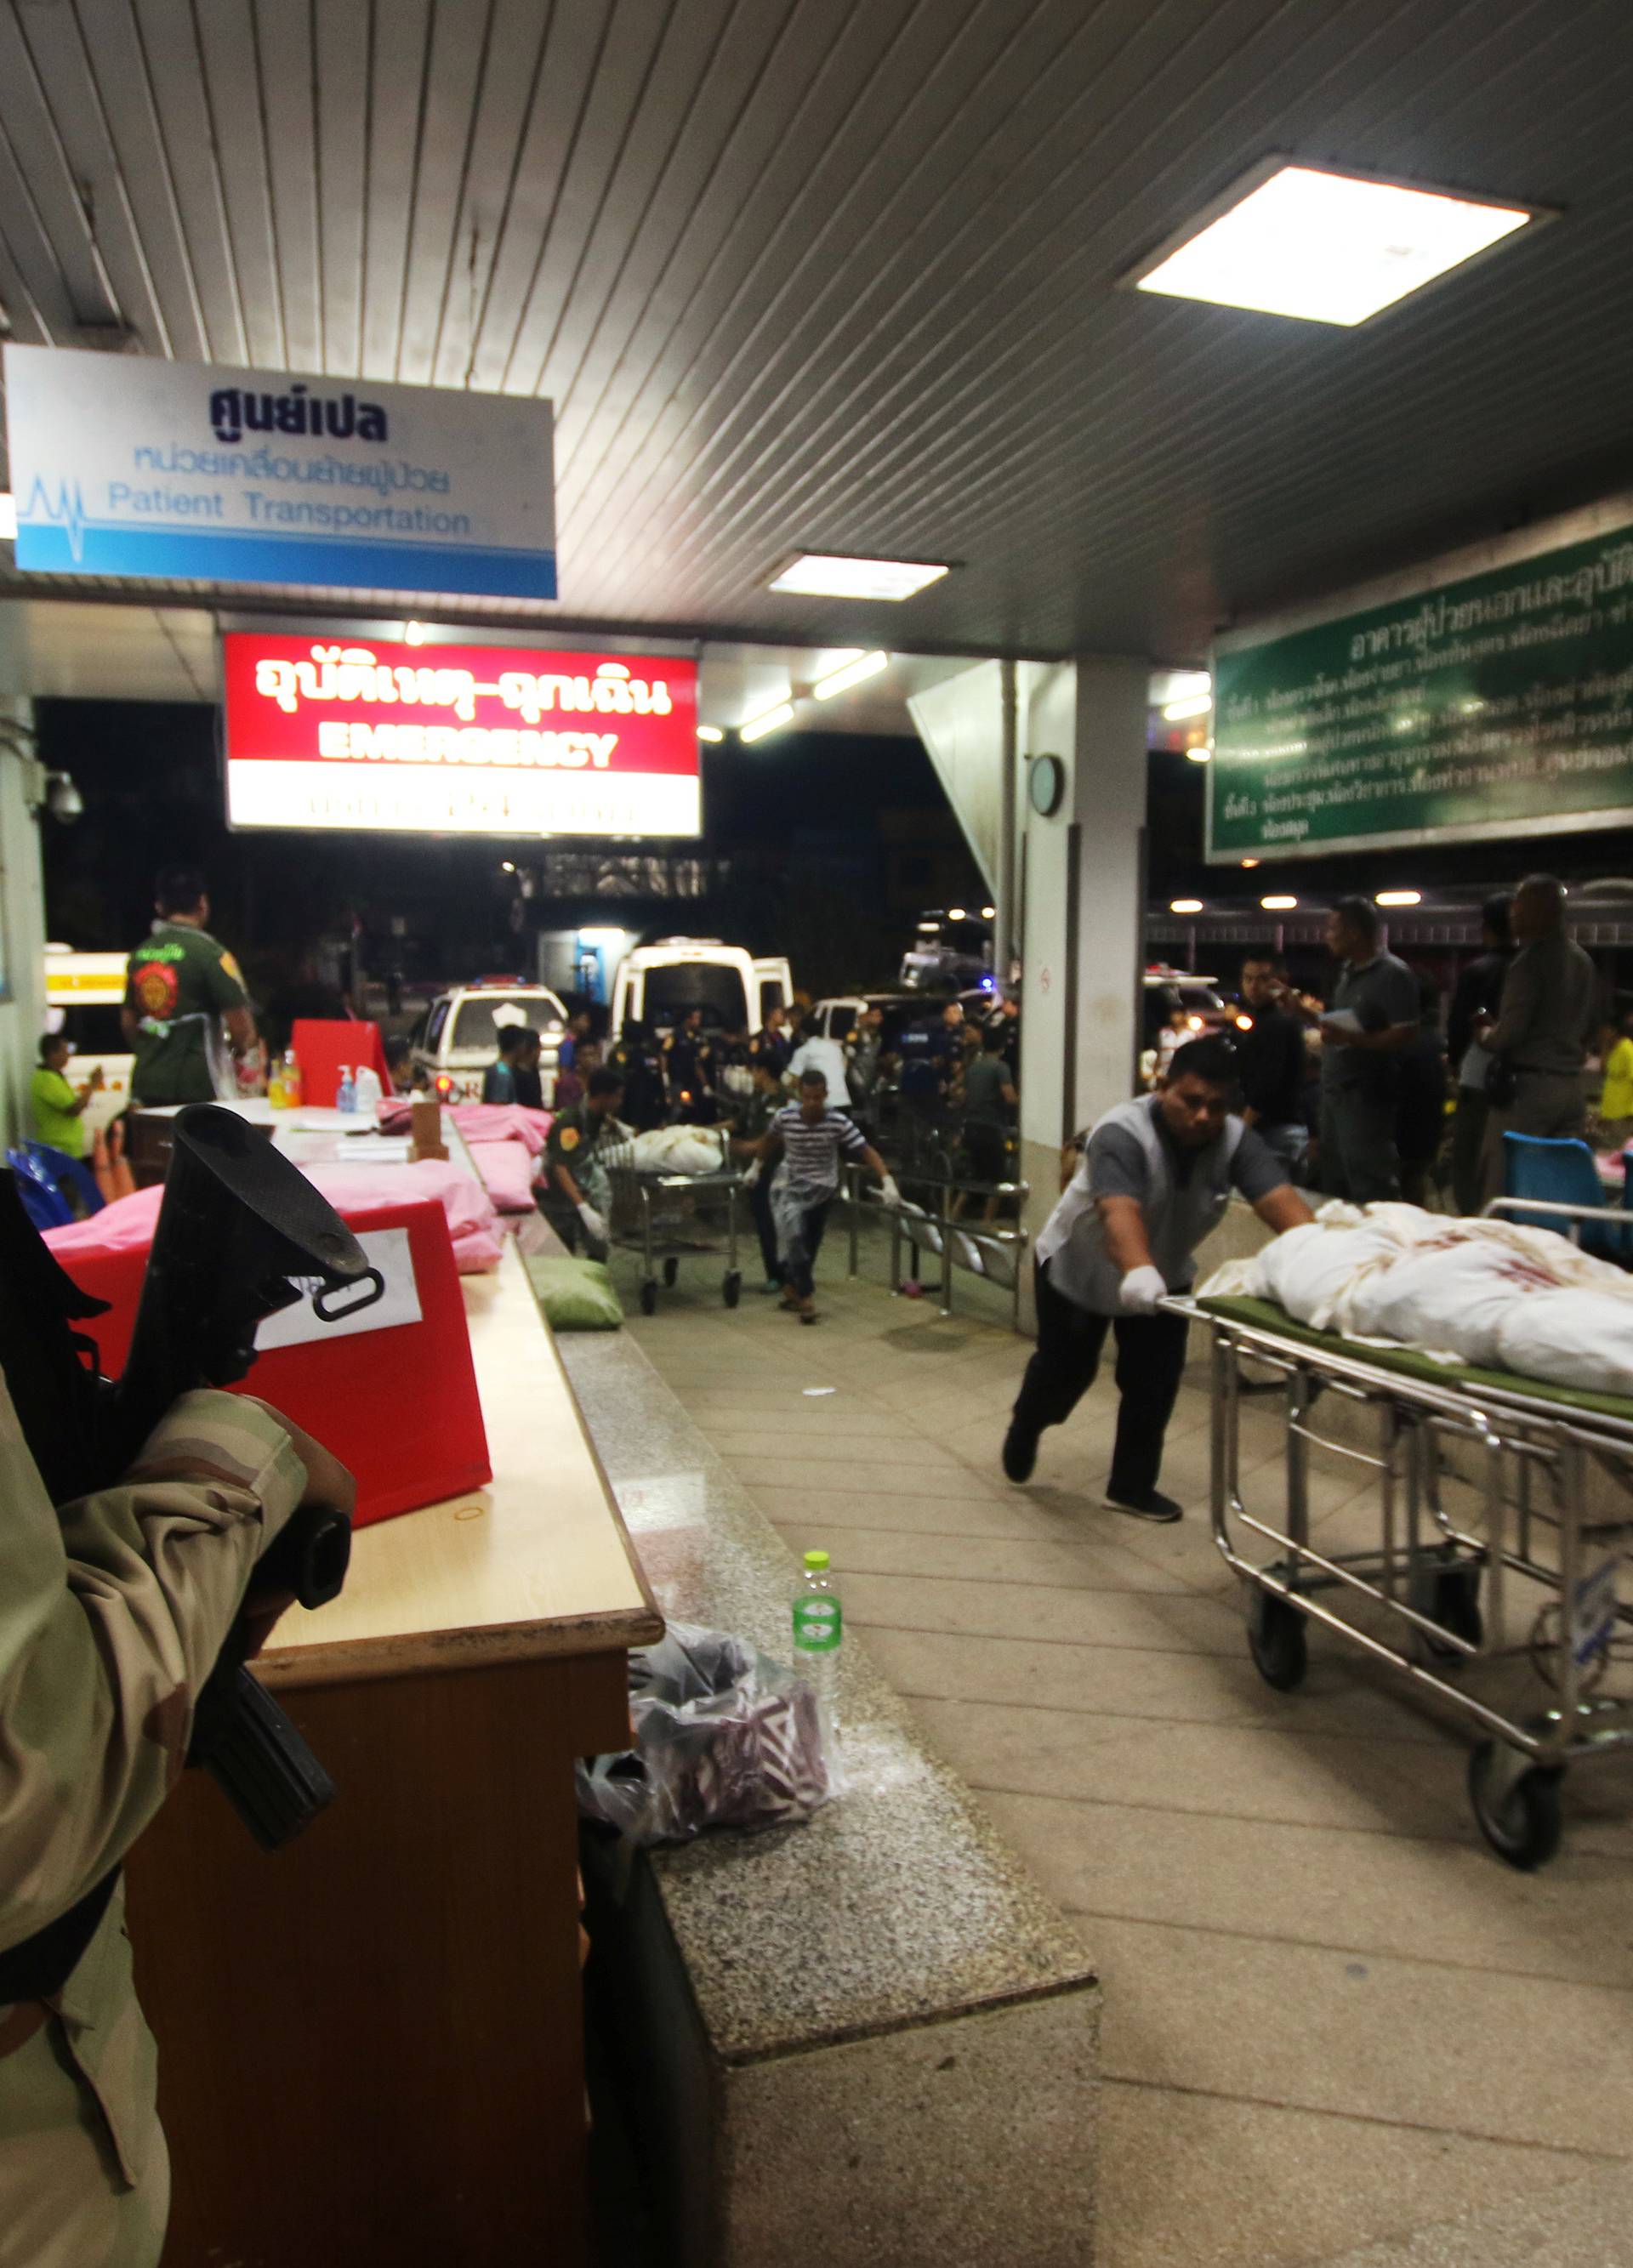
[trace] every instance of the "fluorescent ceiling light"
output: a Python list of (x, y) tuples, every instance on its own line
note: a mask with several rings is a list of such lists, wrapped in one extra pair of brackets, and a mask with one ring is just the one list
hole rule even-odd
[(1253, 170), (1127, 280), (1139, 290), (1341, 326), (1354, 326), (1545, 215), (1537, 208), (1489, 201), (1273, 158)]
[(995, 919), (996, 909), (992, 905), (985, 905), (981, 909), (981, 916), (983, 919), (991, 920)]
[(0, 541), (15, 541), (17, 531), (17, 513), (14, 496), (8, 492), (0, 492)]
[(786, 726), (793, 721), (794, 714), (793, 704), (787, 701), (744, 723), (739, 728), (739, 737), (743, 742), (751, 744)]
[(710, 744), (716, 744), (723, 741), (725, 736), (723, 729), (716, 725), (703, 724), (697, 726), (696, 736), (699, 741)]
[(1214, 751), (1210, 745), (1204, 743), (1187, 747), (1186, 754), (1189, 761), (1197, 763), (1204, 763), (1211, 762)]
[(1178, 722), (1205, 715), (1211, 711), (1213, 705), (1211, 691), (1205, 690), (1169, 702), (1161, 711), (1165, 720)]
[(1377, 904), (1383, 907), (1410, 907), (1421, 904), (1421, 893), (1415, 890), (1400, 890), (1399, 891), (1378, 892), (1376, 899)]
[(890, 656), (887, 652), (876, 651), (861, 654), (815, 681), (809, 688), (818, 701), (825, 701), (876, 675), (889, 666)]
[(812, 595), (900, 601), (909, 598), (950, 571), (946, 564), (809, 554), (801, 556), (769, 585), (772, 591)]
[(1183, 898), (1171, 902), (1171, 913), (1186, 915), (1201, 913), (1204, 909), (1203, 902), (1193, 898)]
[(1272, 895), (1261, 898), (1260, 902), (1262, 909), (1272, 911), (1289, 911), (1297, 909), (1298, 902), (1297, 897), (1291, 895)]

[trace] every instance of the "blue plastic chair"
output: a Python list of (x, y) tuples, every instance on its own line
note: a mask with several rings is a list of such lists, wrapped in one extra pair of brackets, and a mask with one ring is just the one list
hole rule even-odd
[(81, 1159), (77, 1159), (54, 1146), (33, 1140), (24, 1145), (31, 1156), (42, 1165), (62, 1193), (71, 1193), (80, 1210), (78, 1217), (84, 1218), (100, 1211), (107, 1202), (92, 1174)]
[[(1585, 1142), (1577, 1138), (1538, 1138), (1509, 1131), (1504, 1134), (1504, 1190), (1509, 1197), (1603, 1208), (1615, 1202), (1600, 1181), (1592, 1152)], [(1626, 1264), (1633, 1255), (1629, 1231), (1593, 1220), (1578, 1224), (1581, 1248), (1596, 1256)], [(1525, 1225), (1551, 1229), (1570, 1235), (1573, 1224), (1561, 1217), (1514, 1211), (1506, 1216)]]
[(65, 1197), (44, 1167), (25, 1149), (14, 1148), (6, 1152), (6, 1162), (12, 1170), (23, 1208), (36, 1228), (41, 1231), (70, 1224), (75, 1217)]

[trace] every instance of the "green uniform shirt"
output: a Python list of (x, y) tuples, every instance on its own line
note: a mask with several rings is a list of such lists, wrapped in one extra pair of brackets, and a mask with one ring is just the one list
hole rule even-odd
[(242, 976), (233, 955), (205, 932), (182, 924), (160, 922), (130, 955), (127, 1005), (138, 1020), (131, 1084), (132, 1099), (139, 1104), (176, 1104), (215, 1100), (216, 1089), (211, 1063), (214, 1036), (223, 1012), (248, 1005)]
[(30, 1092), (36, 1139), (77, 1159), (85, 1153), (85, 1121), (78, 1109), (78, 1098), (73, 1086), (62, 1072), (41, 1066), (33, 1071)]
[(581, 1189), (585, 1189), (587, 1171), (597, 1163), (597, 1152), (615, 1138), (611, 1133), (614, 1122), (610, 1115), (591, 1114), (587, 1103), (580, 1102), (560, 1111), (554, 1118), (548, 1141), (547, 1159), (551, 1170), (564, 1165)]

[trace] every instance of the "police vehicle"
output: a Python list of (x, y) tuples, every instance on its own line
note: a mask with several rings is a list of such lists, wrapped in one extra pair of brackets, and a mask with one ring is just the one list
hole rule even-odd
[(541, 1034), (540, 1070), (542, 1090), (546, 1104), (551, 1101), (561, 1041), (565, 1034), (568, 1013), (555, 991), (516, 976), (491, 976), (440, 994), (417, 1024), (410, 1039), (415, 1071), (440, 1099), (453, 1102), (480, 1101), (484, 1074), (498, 1055), (499, 1031), (506, 1023), (530, 1026)]

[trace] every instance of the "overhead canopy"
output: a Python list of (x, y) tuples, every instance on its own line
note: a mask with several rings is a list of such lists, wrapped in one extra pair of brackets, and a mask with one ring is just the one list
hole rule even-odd
[[(0, 9), (0, 310), (18, 342), (120, 343), (147, 354), (550, 396), (557, 406), (561, 600), (554, 605), (446, 601), (447, 616), (647, 625), (718, 636), (1043, 656), (1086, 650), (1195, 660), (1222, 618), (1563, 503), (1629, 468), (1624, 369), (1633, 171), (1625, 137), (1633, 56), (1618, 0), (1395, 1), (876, 0), (323, 0), (289, 9), (26, 0)], [(1116, 282), (1260, 158), (1278, 151), (1562, 208), (1563, 217), (1353, 330), (1117, 291)], [(959, 568), (902, 607), (775, 595), (766, 585), (798, 549), (952, 560)], [(402, 613), (354, 593), (348, 612)]]

